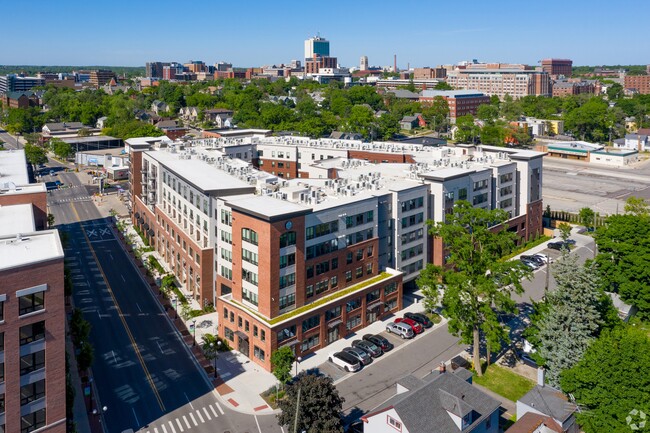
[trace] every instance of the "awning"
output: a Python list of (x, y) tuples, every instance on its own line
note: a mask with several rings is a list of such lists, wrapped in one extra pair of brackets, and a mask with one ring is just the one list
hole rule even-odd
[(238, 330), (239, 331), (235, 331), (235, 334), (239, 337), (245, 340), (248, 340), (248, 336), (247, 334), (243, 332)]
[(134, 216), (135, 216), (135, 217), (137, 221), (140, 217), (140, 216), (139, 212), (136, 212)]
[(146, 224), (145, 222), (144, 227), (145, 231), (148, 231), (150, 228), (147, 222)]
[(342, 323), (342, 319), (337, 319), (330, 322), (327, 325), (328, 328), (333, 328), (341, 324)]
[(372, 310), (378, 307), (382, 304), (382, 302), (381, 300), (377, 300), (367, 305), (367, 311), (368, 311)]
[(153, 229), (150, 229), (148, 233), (150, 237), (154, 237), (155, 235), (155, 233)]
[(298, 344), (300, 342), (296, 339), (293, 340), (288, 342), (284, 344), (282, 344), (278, 347), (292, 347)]

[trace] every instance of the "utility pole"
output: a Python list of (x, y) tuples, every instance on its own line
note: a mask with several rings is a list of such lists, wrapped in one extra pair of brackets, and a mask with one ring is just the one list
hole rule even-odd
[(545, 289), (545, 293), (548, 292), (549, 287), (550, 275), (550, 269), (551, 265), (550, 258), (548, 254), (546, 254), (546, 276)]
[(300, 405), (301, 389), (300, 385), (299, 383), (298, 395), (297, 393), (296, 410), (294, 422), (294, 428), (293, 433), (297, 433), (299, 410)]

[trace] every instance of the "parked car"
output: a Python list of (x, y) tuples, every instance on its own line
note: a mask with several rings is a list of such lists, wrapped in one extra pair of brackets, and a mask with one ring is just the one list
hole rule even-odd
[(352, 372), (357, 371), (361, 368), (360, 362), (354, 357), (348, 353), (344, 352), (331, 352), (329, 355), (329, 361), (333, 363), (340, 368), (348, 372)]
[(351, 347), (347, 347), (342, 350), (347, 353), (348, 353), (357, 359), (362, 365), (366, 365), (372, 362), (372, 357), (366, 351), (359, 348)]
[(523, 255), (519, 258), (523, 260), (528, 260), (533, 262), (539, 266), (540, 267), (545, 265), (546, 263), (545, 261), (538, 257), (534, 255)]
[(545, 264), (552, 263), (553, 261), (551, 257), (547, 255), (539, 253), (535, 254), (532, 256), (538, 258)]
[(519, 356), (521, 360), (524, 364), (534, 368), (538, 368), (538, 365), (534, 359), (527, 353), (523, 352), (520, 352)]
[[(556, 241), (558, 242), (550, 242), (546, 245), (549, 249), (560, 250), (565, 247), (565, 243), (561, 241)], [(567, 246), (566, 246), (567, 249), (569, 247)]]
[(394, 347), (392, 343), (390, 343), (387, 339), (380, 335), (366, 334), (362, 338), (366, 341), (370, 342), (381, 348), (383, 352), (390, 351)]
[(355, 421), (349, 425), (345, 431), (347, 433), (363, 433), (364, 431), (364, 425), (363, 421)]
[(360, 348), (365, 351), (374, 358), (381, 356), (383, 353), (382, 349), (373, 343), (363, 340), (354, 340), (352, 343), (352, 347)]
[(421, 324), (420, 324), (414, 320), (405, 317), (403, 318), (397, 318), (395, 319), (395, 323), (403, 323), (411, 327), (413, 330), (415, 334), (419, 334), (423, 332), (425, 330), (424, 329)]
[(420, 313), (414, 313), (408, 312), (404, 314), (404, 318), (408, 318), (417, 322), (423, 326), (425, 328), (430, 328), (433, 326), (433, 322), (424, 314)]
[(393, 333), (399, 336), (404, 339), (405, 338), (413, 338), (415, 334), (414, 333), (413, 328), (403, 323), (389, 322), (386, 327), (386, 331), (389, 333)]
[[(566, 239), (568, 240), (564, 241), (566, 244), (571, 245), (576, 245), (576, 241), (573, 239)], [(593, 227), (592, 230), (587, 229), (589, 230), (587, 231), (593, 231)]]
[(534, 261), (524, 259), (520, 259), (521, 263), (522, 263), (527, 266), (532, 270), (536, 270), (541, 266), (537, 265)]

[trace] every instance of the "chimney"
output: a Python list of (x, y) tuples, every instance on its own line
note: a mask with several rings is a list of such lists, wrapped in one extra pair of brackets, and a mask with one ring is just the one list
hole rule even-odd
[(392, 72), (398, 72), (397, 69), (397, 56), (398, 55), (394, 54), (394, 71)]
[(545, 369), (541, 367), (540, 366), (537, 370), (537, 384), (540, 386), (544, 387), (545, 385)]

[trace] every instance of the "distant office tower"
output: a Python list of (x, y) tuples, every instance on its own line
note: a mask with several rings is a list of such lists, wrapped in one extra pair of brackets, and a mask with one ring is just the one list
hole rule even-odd
[(222, 72), (226, 72), (232, 70), (232, 65), (231, 63), (223, 62), (224, 61), (216, 63), (214, 64), (216, 71)]
[(542, 70), (550, 75), (554, 77), (561, 75), (565, 77), (571, 77), (572, 71), (572, 60), (568, 59), (545, 59), (541, 61)]
[(305, 48), (304, 52), (305, 56), (305, 61), (309, 60), (313, 60), (314, 57), (329, 57), (330, 51), (329, 41), (319, 36), (314, 37), (310, 38), (305, 41)]
[(153, 78), (162, 78), (163, 74), (163, 68), (171, 64), (168, 62), (146, 62), (146, 76)]
[(360, 61), (360, 70), (364, 71), (367, 70), (368, 70), (368, 57), (366, 56), (361, 56)]
[(10, 74), (5, 76), (0, 76), (0, 93), (15, 92), (21, 92), (28, 91), (34, 87), (39, 86), (45, 86), (45, 79), (41, 78), (33, 77), (26, 77), (13, 74)]
[(108, 83), (115, 78), (115, 73), (110, 70), (94, 70), (90, 72), (90, 83), (98, 87)]

